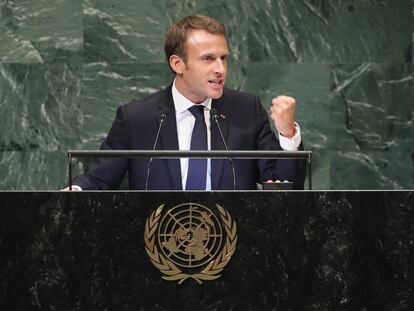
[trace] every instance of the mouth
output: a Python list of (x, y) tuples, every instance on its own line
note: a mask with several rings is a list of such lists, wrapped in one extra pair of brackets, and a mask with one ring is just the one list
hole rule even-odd
[(208, 81), (209, 83), (213, 88), (214, 89), (220, 89), (223, 85), (224, 84), (224, 80), (222, 79), (213, 79)]

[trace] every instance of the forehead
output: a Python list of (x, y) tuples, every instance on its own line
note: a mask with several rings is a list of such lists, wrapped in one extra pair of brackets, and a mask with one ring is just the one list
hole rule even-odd
[(205, 53), (211, 53), (228, 54), (228, 48), (226, 39), (224, 35), (213, 34), (208, 32), (204, 30), (192, 30), (187, 34), (186, 46), (188, 52)]

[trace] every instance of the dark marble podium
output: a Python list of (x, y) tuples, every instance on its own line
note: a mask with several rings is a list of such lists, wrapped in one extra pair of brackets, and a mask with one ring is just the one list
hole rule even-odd
[[(50, 192), (0, 192), (1, 207), (0, 212), (0, 310), (278, 310), (414, 310), (414, 196), (412, 191), (367, 191), (341, 192), (332, 192), (132, 192), (94, 192), (72, 193)], [(144, 234), (145, 221), (154, 209), (163, 203), (175, 205), (188, 202), (199, 203), (208, 206), (219, 204), (227, 209), (238, 224), (238, 245), (235, 253), (219, 279), (198, 284), (191, 279), (180, 284), (162, 280), (160, 271), (153, 266), (145, 251)]]

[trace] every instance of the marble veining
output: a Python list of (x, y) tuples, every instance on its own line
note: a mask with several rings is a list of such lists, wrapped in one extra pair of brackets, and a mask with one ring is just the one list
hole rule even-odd
[[(272, 98), (283, 93), (297, 98), (297, 119), (301, 126), (305, 147), (314, 151), (313, 176), (315, 189), (412, 189), (414, 184), (413, 69), (413, 22), (414, 0), (325, 1), (321, 0), (245, 1), (198, 1), (190, 0), (170, 1), (154, 0), (149, 2), (96, 0), (42, 0), (32, 1), (0, 0), (0, 189), (58, 189), (67, 182), (65, 153), (67, 149), (98, 149), (108, 131), (118, 106), (150, 94), (168, 85), (173, 78), (165, 61), (163, 41), (165, 31), (172, 22), (186, 15), (197, 13), (211, 15), (226, 24), (230, 51), (228, 87), (257, 94), (265, 107), (269, 107)], [(83, 164), (77, 163), (76, 168), (81, 169)]]

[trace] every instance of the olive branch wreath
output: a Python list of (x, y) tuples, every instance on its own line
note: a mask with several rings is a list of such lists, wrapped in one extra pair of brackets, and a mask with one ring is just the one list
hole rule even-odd
[(237, 239), (237, 227), (230, 215), (226, 210), (217, 204), (216, 205), (226, 230), (226, 242), (220, 254), (213, 260), (208, 263), (201, 272), (194, 274), (189, 274), (185, 273), (172, 262), (168, 260), (159, 252), (157, 247), (155, 244), (155, 233), (158, 227), (161, 214), (164, 204), (161, 204), (150, 216), (146, 222), (144, 236), (146, 251), (153, 265), (159, 269), (164, 275), (162, 278), (169, 281), (176, 281), (180, 284), (186, 280), (192, 278), (200, 284), (207, 280), (207, 281), (218, 279), (221, 275), (219, 274), (229, 262), (236, 249)]

